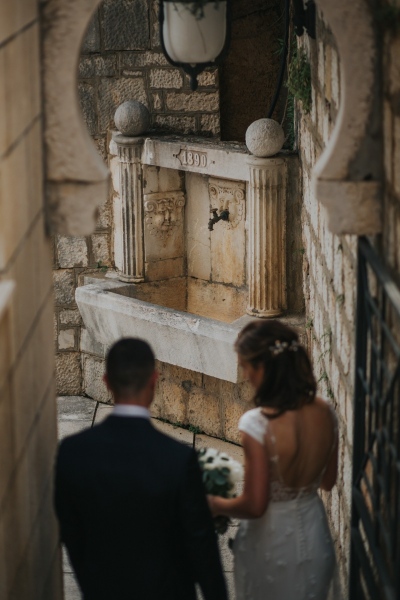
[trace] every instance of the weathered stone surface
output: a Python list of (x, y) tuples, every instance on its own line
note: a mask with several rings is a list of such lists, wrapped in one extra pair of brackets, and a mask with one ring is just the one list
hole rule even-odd
[(78, 310), (70, 310), (66, 309), (68, 310), (61, 310), (59, 314), (59, 318), (61, 326), (62, 325), (71, 325), (78, 326), (82, 324), (82, 320), (80, 314)]
[(195, 117), (185, 116), (157, 115), (153, 121), (153, 124), (156, 129), (161, 129), (168, 132), (177, 132), (185, 134), (194, 133), (196, 132), (196, 122)]
[(108, 77), (116, 75), (117, 71), (117, 55), (110, 55), (102, 56), (96, 55), (98, 56), (82, 56), (79, 63), (78, 77), (81, 79), (87, 79), (97, 77)]
[(258, 157), (269, 157), (278, 153), (281, 149), (285, 139), (285, 135), (282, 126), (276, 121), (272, 119), (263, 118), (252, 123), (247, 129), (245, 138), (247, 147), (251, 153)]
[(145, 132), (149, 128), (150, 122), (150, 114), (146, 106), (136, 100), (128, 100), (121, 104), (117, 109), (114, 116), (114, 121), (117, 128), (124, 136), (138, 136)]
[(219, 399), (212, 395), (208, 394), (202, 390), (196, 388), (190, 393), (189, 397), (187, 417), (190, 424), (195, 426), (209, 435), (220, 436), (222, 435), (222, 426)]
[(98, 11), (96, 11), (87, 29), (86, 33), (82, 47), (82, 53), (85, 54), (100, 51), (100, 37), (99, 16)]
[(153, 66), (168, 66), (170, 65), (163, 53), (151, 52), (124, 52), (121, 56), (121, 65), (122, 69), (127, 68), (129, 69)]
[[(80, 311), (85, 324), (91, 335), (100, 342), (108, 346), (121, 337), (128, 335), (143, 337), (151, 343), (159, 360), (180, 366), (226, 380), (236, 382), (238, 378), (237, 360), (232, 346), (239, 330), (249, 321), (246, 317), (229, 324), (159, 306), (155, 307), (152, 303), (121, 295), (119, 289), (124, 294), (126, 285), (109, 282), (102, 283), (83, 286), (77, 289), (76, 295)], [(143, 288), (143, 284), (137, 288)]]
[(169, 110), (174, 111), (193, 112), (197, 111), (206, 112), (211, 112), (218, 111), (219, 107), (219, 96), (218, 92), (209, 93), (205, 92), (179, 93), (175, 92), (169, 92), (166, 96), (166, 105)]
[(173, 423), (179, 423), (186, 424), (187, 422), (186, 414), (187, 404), (187, 393), (182, 385), (173, 381), (169, 381), (161, 377), (158, 383), (158, 394), (161, 394), (163, 398), (163, 412), (162, 417)]
[(183, 85), (183, 78), (181, 73), (178, 69), (151, 69), (149, 73), (150, 87), (157, 88), (175, 88), (180, 89)]
[(79, 82), (78, 85), (78, 91), (80, 100), (80, 104), (85, 122), (90, 134), (93, 135), (97, 132), (97, 121), (95, 101), (95, 91), (93, 86), (91, 83)]
[(220, 133), (220, 119), (218, 114), (206, 114), (201, 116), (200, 125), (200, 130), (209, 133), (217, 137)]
[(99, 214), (97, 222), (97, 229), (105, 229), (110, 227), (112, 223), (111, 205), (111, 201), (107, 200), (99, 209)]
[(150, 46), (149, 36), (148, 3), (144, 0), (104, 0), (102, 7), (103, 13), (103, 21), (102, 21), (104, 40), (104, 46), (106, 50), (137, 50), (146, 49)]
[(91, 356), (87, 355), (83, 357), (83, 390), (88, 396), (100, 402), (108, 403), (112, 397), (108, 391), (103, 381), (103, 377), (105, 369), (104, 366), (104, 360)]
[(99, 131), (103, 133), (109, 128), (113, 128), (115, 124), (113, 120), (116, 108), (125, 101), (130, 100), (137, 100), (147, 106), (147, 97), (143, 78), (124, 78), (120, 79), (104, 79), (100, 81), (98, 93), (102, 100), (99, 109)]
[(69, 305), (74, 304), (75, 300), (74, 299), (75, 286), (74, 275), (73, 271), (69, 270), (57, 270), (53, 272), (55, 300), (57, 305)]
[(61, 395), (79, 395), (82, 390), (82, 379), (80, 355), (78, 352), (63, 352), (56, 355), (56, 373), (57, 393)]
[[(208, 69), (199, 74), (199, 75), (197, 79), (198, 81), (198, 86), (201, 87), (216, 86), (218, 83), (218, 71), (217, 69), (213, 69), (209, 70)], [(188, 76), (186, 74), (186, 79), (189, 80)]]
[(56, 245), (58, 261), (61, 268), (75, 267), (77, 266), (84, 267), (88, 265), (88, 258), (87, 243), (85, 238), (81, 237), (61, 236), (56, 236)]
[(177, 257), (179, 258), (166, 259), (157, 261), (147, 262), (145, 264), (146, 281), (158, 281), (181, 277), (184, 275), (185, 269), (185, 262), (183, 257)]
[(64, 329), (59, 332), (58, 339), (58, 346), (59, 350), (71, 350), (75, 349), (75, 329)]
[(91, 236), (92, 246), (92, 250), (93, 256), (95, 263), (102, 265), (110, 265), (109, 240), (107, 234), (96, 234)]

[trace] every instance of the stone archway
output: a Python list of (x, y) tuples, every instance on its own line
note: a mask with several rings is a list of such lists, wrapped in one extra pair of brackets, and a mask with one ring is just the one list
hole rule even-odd
[(50, 0), (43, 5), (43, 42), (44, 92), (46, 168), (47, 221), (51, 232), (67, 235), (86, 235), (94, 229), (98, 208), (106, 198), (108, 183), (108, 170), (99, 156), (83, 121), (77, 95), (77, 66), (83, 38), (92, 16), (101, 0)]

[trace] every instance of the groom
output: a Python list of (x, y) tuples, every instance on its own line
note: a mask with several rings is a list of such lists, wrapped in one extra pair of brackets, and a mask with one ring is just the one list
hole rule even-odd
[(107, 355), (105, 383), (114, 395), (115, 405), (113, 413), (99, 425), (64, 440), (61, 444), (57, 460), (55, 491), (56, 510), (60, 523), (62, 540), (65, 544), (85, 600), (195, 600), (195, 582), (199, 583), (205, 600), (226, 600), (227, 596), (212, 519), (207, 504), (195, 451), (161, 433), (151, 425), (149, 408), (153, 399), (157, 376), (154, 355), (147, 343), (141, 340), (126, 338), (116, 343)]

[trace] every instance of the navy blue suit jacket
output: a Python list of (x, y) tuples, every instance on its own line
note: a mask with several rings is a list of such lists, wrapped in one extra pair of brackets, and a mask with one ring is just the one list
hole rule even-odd
[(212, 519), (207, 504), (195, 451), (156, 430), (148, 419), (132, 417), (110, 416), (100, 425), (65, 439), (60, 446), (56, 464), (55, 505), (60, 524), (62, 540), (66, 546), (85, 600), (195, 600), (195, 581), (200, 584), (205, 600), (226, 600), (227, 596)]

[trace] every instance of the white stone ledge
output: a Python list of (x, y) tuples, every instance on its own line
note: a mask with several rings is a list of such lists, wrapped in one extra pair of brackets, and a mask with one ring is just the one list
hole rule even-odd
[(117, 291), (121, 288), (126, 288), (126, 284), (109, 282), (101, 282), (97, 284), (86, 285), (76, 289), (76, 300), (86, 328), (95, 341), (108, 347), (122, 337), (131, 336), (143, 338), (150, 343), (158, 360), (234, 383), (240, 380), (238, 372), (237, 359), (233, 346), (238, 333), (251, 317), (244, 316), (231, 323), (227, 323), (189, 313), (168, 308), (122, 295)]
[[(224, 178), (234, 180), (249, 181), (249, 170), (245, 160), (249, 155), (246, 149), (238, 144), (220, 142), (200, 141), (188, 141), (184, 138), (180, 139), (168, 140), (153, 138), (145, 138), (142, 160), (143, 164), (162, 167)], [(188, 164), (188, 153), (192, 153), (193, 164)], [(197, 166), (194, 161), (199, 162)]]

